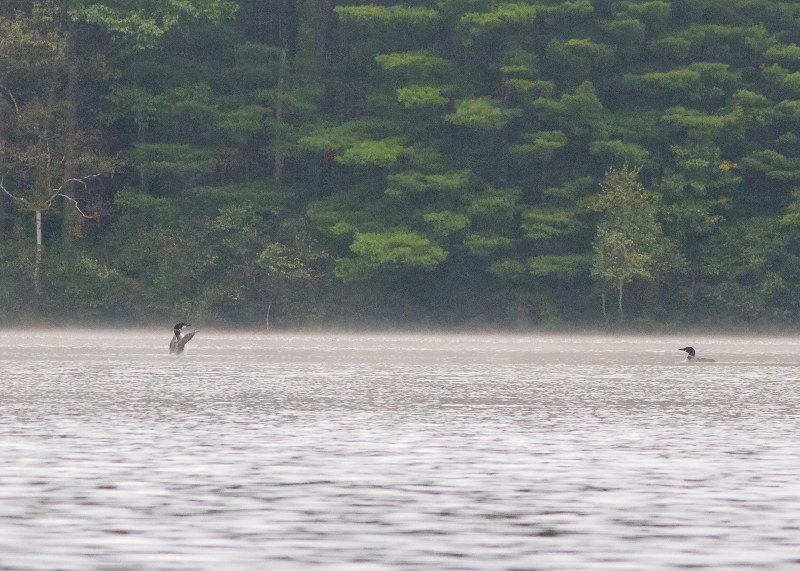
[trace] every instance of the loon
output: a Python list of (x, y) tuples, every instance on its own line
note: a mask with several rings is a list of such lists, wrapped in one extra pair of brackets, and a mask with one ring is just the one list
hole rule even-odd
[(716, 362), (715, 360), (710, 358), (696, 357), (695, 348), (688, 346), (678, 350), (687, 352), (686, 362)]
[(195, 331), (182, 336), (182, 329), (191, 325), (186, 323), (181, 322), (174, 326), (174, 336), (169, 346), (170, 354), (179, 354), (183, 353), (186, 344), (192, 339), (195, 334)]

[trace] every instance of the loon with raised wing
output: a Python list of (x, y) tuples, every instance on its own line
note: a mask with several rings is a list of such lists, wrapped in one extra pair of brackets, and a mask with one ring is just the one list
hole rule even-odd
[(192, 325), (182, 322), (174, 325), (174, 336), (169, 346), (170, 354), (182, 354), (186, 345), (194, 336), (196, 332), (192, 332), (182, 335), (182, 330), (186, 327)]
[(716, 362), (714, 359), (701, 357), (697, 357), (694, 347), (687, 346), (678, 350), (687, 352), (687, 355), (685, 361), (688, 362)]

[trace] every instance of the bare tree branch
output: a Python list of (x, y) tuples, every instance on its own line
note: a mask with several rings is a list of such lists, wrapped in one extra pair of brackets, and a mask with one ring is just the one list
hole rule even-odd
[(78, 204), (77, 200), (67, 195), (62, 193), (57, 193), (59, 194), (54, 195), (53, 199), (60, 196), (72, 202), (77, 210), (83, 218), (90, 219), (94, 218), (97, 216), (89, 215), (85, 214), (81, 209)]
[(14, 200), (26, 203), (30, 203), (27, 199), (20, 197), (18, 197), (9, 192), (3, 183), (4, 179), (4, 177), (0, 177), (0, 190), (1, 190), (7, 195)]
[(48, 205), (51, 205), (55, 198), (62, 197), (72, 202), (82, 217), (89, 219), (95, 218), (96, 216), (85, 214), (80, 207), (76, 199), (68, 195), (63, 192), (64, 188), (70, 183), (80, 183), (85, 189), (87, 186), (87, 181), (102, 176), (101, 172), (96, 174), (89, 175), (79, 178), (72, 178), (65, 180), (63, 184), (58, 188), (48, 201)]
[[(62, 197), (73, 203), (76, 209), (82, 217), (89, 219), (97, 218), (96, 216), (87, 214), (80, 208), (76, 199), (62, 192), (67, 183), (74, 182), (79, 183), (86, 187), (86, 180), (101, 176), (99, 173), (81, 178), (75, 178), (69, 179), (50, 196), (46, 203), (48, 208), (52, 205), (53, 201), (58, 197)], [(31, 204), (29, 200), (25, 198), (16, 196), (9, 191), (4, 185), (4, 177), (0, 176), (0, 190), (15, 201)]]
[(78, 178), (71, 178), (64, 181), (64, 182), (58, 190), (60, 192), (68, 183), (75, 182), (83, 185), (85, 189), (87, 186), (87, 181), (93, 179), (103, 176), (103, 173), (98, 173), (96, 174), (88, 175), (84, 177)]
[(5, 92), (7, 96), (11, 101), (14, 107), (16, 113), (18, 117), (21, 116), (17, 102), (12, 93), (11, 90), (4, 85), (0, 83), (0, 89)]

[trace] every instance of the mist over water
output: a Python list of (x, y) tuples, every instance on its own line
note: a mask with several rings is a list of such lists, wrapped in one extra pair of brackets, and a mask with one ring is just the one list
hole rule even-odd
[[(168, 355), (169, 332), (0, 332), (0, 570), (202, 570), (325, 569), (357, 570), (538, 569), (797, 569), (800, 558), (800, 339), (665, 337), (401, 335), (305, 335), (198, 333), (182, 358)], [(718, 363), (687, 365), (678, 349), (689, 344)]]

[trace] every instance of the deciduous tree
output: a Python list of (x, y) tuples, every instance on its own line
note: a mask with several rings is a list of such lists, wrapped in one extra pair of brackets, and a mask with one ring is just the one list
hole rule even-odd
[(635, 279), (654, 280), (665, 272), (680, 267), (683, 261), (671, 242), (664, 236), (661, 226), (656, 217), (655, 197), (639, 183), (637, 170), (625, 166), (619, 169), (611, 168), (607, 172), (593, 206), (601, 215), (594, 244), (594, 256), (591, 272), (602, 289), (603, 314), (607, 319), (604, 288), (614, 284), (617, 288), (619, 315), (623, 319), (623, 287)]

